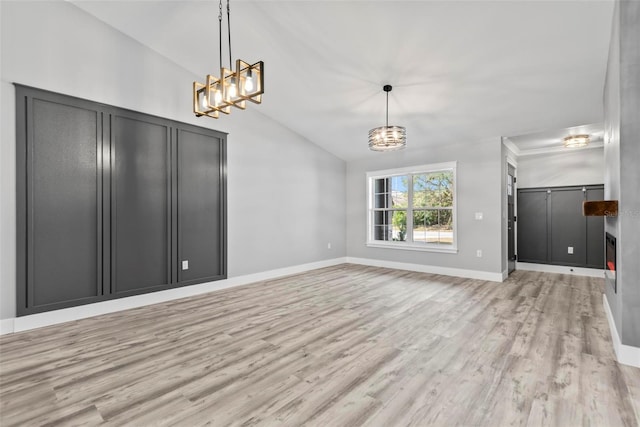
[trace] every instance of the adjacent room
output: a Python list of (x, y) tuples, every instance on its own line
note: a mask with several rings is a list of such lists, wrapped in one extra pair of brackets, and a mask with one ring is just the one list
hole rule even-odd
[(249, 426), (640, 426), (640, 2), (624, 0), (489, 1), (79, 0), (22, 1), (0, 0), (0, 199), (0, 426)]

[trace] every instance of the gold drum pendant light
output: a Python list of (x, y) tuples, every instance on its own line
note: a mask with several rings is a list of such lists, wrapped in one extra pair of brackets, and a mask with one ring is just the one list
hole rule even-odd
[(246, 100), (258, 104), (262, 103), (262, 95), (264, 91), (264, 63), (261, 61), (251, 64), (239, 59), (235, 62), (235, 70), (232, 66), (230, 21), (230, 13), (229, 0), (227, 0), (227, 24), (228, 34), (229, 68), (223, 68), (222, 63), (222, 0), (219, 0), (219, 47), (220, 73), (219, 77), (208, 74), (204, 84), (196, 81), (193, 82), (193, 111), (196, 116), (206, 116), (218, 119), (220, 113), (229, 114), (232, 106), (241, 109), (246, 109)]
[(402, 149), (406, 147), (406, 131), (405, 127), (388, 125), (388, 101), (389, 93), (392, 89), (392, 85), (386, 85), (382, 87), (386, 94), (386, 125), (379, 127), (370, 130), (368, 135), (369, 143), (369, 148), (373, 151), (392, 151)]
[(590, 140), (589, 134), (582, 134), (580, 135), (571, 135), (564, 138), (564, 147), (569, 148), (578, 148), (587, 146)]

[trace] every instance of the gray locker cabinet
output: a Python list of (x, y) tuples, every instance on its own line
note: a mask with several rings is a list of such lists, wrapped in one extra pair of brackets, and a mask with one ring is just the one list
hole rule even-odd
[[(214, 280), (225, 276), (225, 265), (224, 250), (226, 246), (224, 230), (225, 226), (225, 218), (224, 209), (226, 197), (224, 185), (225, 179), (224, 172), (225, 156), (223, 140), (204, 133), (201, 129), (184, 127), (177, 130), (178, 222), (178, 257), (179, 261), (178, 278), (179, 282), (185, 284), (206, 280)], [(182, 267), (183, 260), (188, 263), (187, 268)]]
[[(586, 218), (582, 216), (582, 203), (585, 197), (581, 188), (571, 188), (569, 189), (558, 189), (551, 192), (548, 197), (550, 220), (550, 261), (554, 264), (573, 266), (586, 266)], [(573, 254), (569, 254), (569, 246), (573, 249)]]
[[(17, 244), (17, 312), (19, 316), (226, 278), (226, 134), (212, 130), (16, 84), (16, 136)], [(189, 270), (180, 270), (182, 256), (190, 259)]]
[(127, 295), (141, 290), (165, 287), (171, 283), (171, 159), (170, 129), (166, 120), (135, 113), (118, 111), (111, 116), (111, 249), (112, 293)]
[(92, 103), (79, 101), (69, 102), (63, 97), (52, 94), (22, 90), (16, 97), (18, 115), (17, 126), (17, 139), (24, 142), (17, 145), (16, 159), (18, 191), (23, 197), (17, 197), (18, 283), (22, 284), (17, 291), (19, 314), (25, 312), (20, 308), (31, 307), (36, 311), (44, 311), (78, 304), (95, 299), (102, 294), (102, 178), (100, 173), (102, 114)]
[[(518, 219), (517, 223), (518, 235), (518, 261), (525, 262), (573, 266), (604, 269), (604, 219), (597, 217), (583, 217), (582, 212), (582, 201), (587, 200), (602, 200), (604, 195), (603, 185), (518, 189)], [(571, 246), (573, 253), (568, 253)]]
[(547, 225), (547, 191), (532, 191), (524, 190), (518, 190), (517, 202), (518, 206), (516, 227), (517, 225), (518, 244), (517, 259), (522, 262), (537, 263), (546, 263), (548, 258)]

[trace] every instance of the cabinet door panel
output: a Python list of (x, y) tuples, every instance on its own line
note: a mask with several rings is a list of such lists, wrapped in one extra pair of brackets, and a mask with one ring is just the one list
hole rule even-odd
[(517, 220), (518, 242), (518, 261), (536, 263), (546, 263), (548, 258), (547, 245), (547, 195), (546, 191), (518, 191), (518, 205)]
[(28, 181), (28, 214), (30, 218), (27, 234), (29, 239), (28, 274), (28, 307), (35, 307), (78, 300), (99, 295), (101, 291), (100, 248), (101, 241), (99, 236), (100, 216), (98, 154), (99, 143), (98, 136), (100, 115), (97, 111), (48, 100), (35, 98), (32, 102), (32, 113), (29, 119), (31, 133), (28, 144), (27, 168), (31, 171)]
[(183, 261), (188, 261), (188, 269), (179, 268), (178, 280), (182, 282), (194, 280), (219, 278), (225, 274), (223, 262), (224, 242), (222, 200), (223, 194), (221, 166), (223, 144), (220, 138), (179, 128), (178, 133), (178, 245), (179, 267)]
[(141, 290), (166, 285), (170, 282), (170, 173), (169, 128), (162, 123), (153, 122), (152, 118), (118, 115), (112, 117), (112, 199), (112, 293), (134, 293)]
[[(604, 225), (604, 218), (591, 216), (586, 217), (587, 225), (587, 267), (592, 268), (604, 269), (605, 258)], [(604, 191), (603, 187), (598, 189), (587, 189), (587, 200), (604, 200)]]
[[(551, 262), (555, 264), (576, 266), (585, 265), (586, 259), (586, 226), (585, 218), (582, 214), (582, 203), (584, 199), (584, 194), (582, 189), (572, 189), (570, 190), (563, 190), (553, 191), (550, 195), (551, 235)], [(573, 253), (569, 254), (569, 247), (573, 247)]]

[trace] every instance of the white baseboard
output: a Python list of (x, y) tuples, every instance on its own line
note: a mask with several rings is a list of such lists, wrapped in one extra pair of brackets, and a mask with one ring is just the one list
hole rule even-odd
[(490, 272), (436, 266), (388, 261), (375, 259), (358, 258), (352, 257), (346, 257), (348, 263), (388, 268), (436, 274), (491, 281), (502, 282), (503, 274)]
[(502, 273), (502, 281), (506, 280), (507, 279), (509, 274), (508, 269), (505, 269)]
[(603, 294), (603, 304), (607, 317), (610, 328), (615, 354), (619, 363), (640, 368), (640, 348), (623, 344), (622, 343), (615, 324), (612, 313), (605, 294)]
[(604, 278), (604, 269), (597, 269), (578, 267), (564, 266), (544, 264), (540, 264), (520, 262), (516, 262), (516, 270), (536, 271), (541, 272), (554, 273), (567, 274), (579, 276), (586, 276), (591, 277)]
[(346, 262), (346, 256), (333, 259), (293, 266), (211, 282), (193, 285), (145, 294), (52, 311), (48, 312), (0, 320), (0, 334), (5, 334), (23, 331), (56, 324), (144, 306), (202, 294), (214, 291), (248, 284), (303, 272), (315, 269), (342, 264)]

